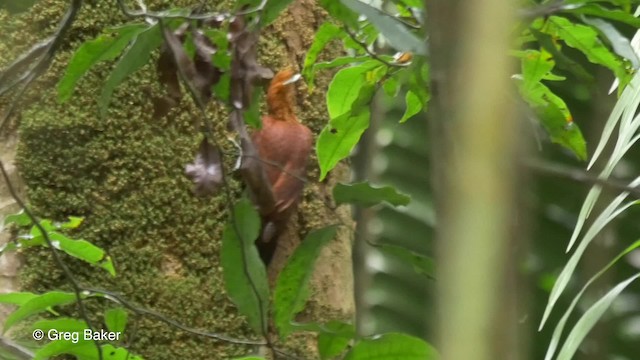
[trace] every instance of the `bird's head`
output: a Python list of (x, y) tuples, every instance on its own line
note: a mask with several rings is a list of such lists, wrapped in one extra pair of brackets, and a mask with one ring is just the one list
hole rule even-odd
[(269, 86), (267, 94), (267, 102), (269, 114), (280, 120), (290, 120), (292, 116), (295, 119), (293, 111), (294, 101), (294, 83), (302, 77), (290, 68), (285, 68), (277, 73), (272, 79)]

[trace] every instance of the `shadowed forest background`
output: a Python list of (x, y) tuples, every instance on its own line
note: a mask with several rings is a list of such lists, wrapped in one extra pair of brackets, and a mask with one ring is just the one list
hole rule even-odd
[[(637, 141), (640, 124), (640, 50), (635, 35), (640, 26), (633, 1), (492, 1), (396, 0), (387, 1), (329, 0), (151, 1), (0, 1), (0, 155), (3, 177), (0, 187), (0, 214), (4, 220), (0, 266), (4, 331), (0, 343), (0, 358), (157, 359), (590, 359), (640, 360), (640, 231), (635, 200), (640, 196)], [(265, 93), (274, 74), (287, 67), (300, 74), (291, 101), (298, 121), (309, 128), (314, 139), (309, 160), (298, 179), (305, 186), (281, 236), (273, 260), (264, 265), (253, 243), (263, 235), (266, 207), (274, 206), (273, 189), (260, 175), (273, 165), (255, 155), (251, 136), (271, 107)], [(88, 328), (123, 332), (122, 341), (33, 341), (33, 329), (79, 331)], [(189, 175), (189, 166), (204, 169), (201, 177)]]

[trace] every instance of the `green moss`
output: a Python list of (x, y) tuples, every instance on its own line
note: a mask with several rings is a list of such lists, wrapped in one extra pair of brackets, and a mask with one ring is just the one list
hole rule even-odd
[[(192, 195), (190, 182), (183, 174), (184, 166), (192, 161), (200, 140), (194, 121), (199, 115), (187, 98), (164, 119), (153, 119), (150, 97), (160, 95), (153, 63), (147, 65), (116, 90), (107, 117), (99, 119), (96, 104), (97, 95), (113, 64), (103, 64), (94, 69), (78, 83), (74, 96), (65, 104), (57, 103), (55, 85), (74, 51), (83, 41), (93, 38), (105, 27), (124, 23), (127, 19), (118, 12), (113, 1), (96, 1), (94, 6), (85, 6), (50, 69), (24, 97), (19, 129), (21, 142), (18, 154), (19, 167), (28, 189), (29, 202), (39, 216), (60, 220), (70, 215), (85, 216), (85, 221), (73, 237), (86, 239), (106, 249), (115, 260), (118, 276), (112, 279), (105, 272), (72, 259), (66, 259), (82, 285), (111, 289), (122, 294), (130, 300), (194, 327), (238, 337), (252, 337), (250, 331), (225, 294), (218, 257), (220, 237), (227, 213), (224, 201), (218, 198), (200, 199)], [(253, 351), (248, 348), (186, 334), (159, 322), (141, 318), (135, 320), (137, 328), (133, 351), (149, 359), (225, 359)], [(15, 40), (0, 43), (0, 65), (5, 65), (27, 48), (53, 31), (66, 8), (67, 0), (40, 1), (30, 12), (13, 17), (0, 13), (0, 29)], [(36, 250), (27, 254), (21, 281), (25, 290), (42, 291), (68, 287), (61, 271), (57, 269), (46, 251)], [(281, 38), (286, 29), (281, 23), (265, 33), (261, 45), (261, 56), (265, 65), (277, 69), (286, 65), (291, 56)], [(300, 116), (317, 134), (325, 122), (324, 99), (321, 90), (312, 95), (301, 95)], [(226, 121), (223, 108), (212, 104), (211, 111), (219, 133), (224, 133)], [(327, 215), (317, 198), (301, 208), (309, 210), (307, 219)], [(155, 1), (146, 1), (151, 8), (182, 6), (200, 1)], [(241, 185), (231, 178), (231, 191), (239, 195)], [(90, 303), (92, 311), (101, 312), (105, 303)], [(329, 81), (321, 75), (318, 79), (318, 90)], [(308, 221), (305, 232), (323, 221)], [(312, 39), (306, 33), (302, 46), (308, 47)], [(311, 177), (318, 176), (315, 166)]]

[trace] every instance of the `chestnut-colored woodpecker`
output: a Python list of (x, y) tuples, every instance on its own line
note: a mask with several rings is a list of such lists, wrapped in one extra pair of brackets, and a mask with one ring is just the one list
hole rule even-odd
[(271, 81), (267, 93), (268, 114), (262, 117), (262, 128), (252, 133), (252, 138), (272, 189), (276, 206), (270, 213), (262, 214), (262, 229), (257, 245), (264, 263), (269, 263), (276, 249), (278, 238), (284, 230), (290, 217), (295, 210), (303, 189), (306, 168), (313, 144), (313, 136), (309, 128), (299, 122), (294, 113), (294, 83), (301, 77), (291, 69), (284, 69), (276, 74)]

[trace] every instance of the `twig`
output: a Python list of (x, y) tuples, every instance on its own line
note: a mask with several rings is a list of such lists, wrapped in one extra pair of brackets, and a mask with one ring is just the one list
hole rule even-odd
[(349, 28), (345, 26), (344, 29), (351, 39), (355, 42), (369, 55), (374, 59), (381, 62), (389, 67), (406, 67), (410, 65), (410, 63), (393, 63), (388, 61), (383, 58), (378, 54), (371, 50), (367, 44), (359, 39), (358, 39), (356, 34), (352, 32)]
[(637, 198), (640, 198), (640, 187), (631, 187), (624, 181), (617, 179), (607, 179), (594, 176), (583, 170), (540, 160), (527, 160), (524, 164), (529, 168), (539, 173), (558, 177), (567, 178), (574, 181), (594, 185), (598, 185), (615, 190), (627, 192), (633, 195)]
[(130, 17), (139, 17), (150, 18), (159, 20), (166, 19), (204, 20), (209, 20), (213, 19), (221, 21), (223, 20), (227, 20), (236, 16), (244, 15), (248, 15), (253, 13), (262, 11), (267, 2), (266, 0), (262, 0), (260, 4), (253, 8), (234, 13), (228, 12), (222, 12), (198, 14), (183, 15), (179, 14), (172, 14), (164, 12), (159, 12), (147, 11), (146, 9), (138, 10), (133, 10), (126, 6), (123, 0), (117, 0), (117, 3), (123, 13)]
[[(22, 199), (17, 194), (9, 178), (9, 176), (5, 169), (3, 162), (0, 159), (0, 170), (8, 190), (15, 202), (18, 204), (34, 225), (40, 232), (44, 239), (54, 259), (58, 266), (62, 270), (73, 289), (76, 299), (77, 306), (81, 317), (86, 323), (89, 329), (93, 332), (93, 327), (90, 320), (83, 302), (82, 290), (72, 273), (61, 258), (57, 250), (54, 246), (46, 230), (40, 223), (36, 216), (28, 209)], [(99, 359), (103, 360), (102, 349), (98, 341), (94, 339), (94, 342), (98, 351)]]
[(121, 296), (113, 292), (105, 290), (92, 288), (86, 288), (85, 290), (91, 293), (103, 295), (109, 300), (113, 301), (127, 308), (136, 314), (153, 318), (164, 323), (172, 326), (188, 333), (236, 344), (247, 345), (266, 345), (266, 341), (261, 341), (241, 339), (234, 338), (223, 335), (189, 327), (173, 319), (167, 317), (155, 311), (137, 306), (126, 300)]

